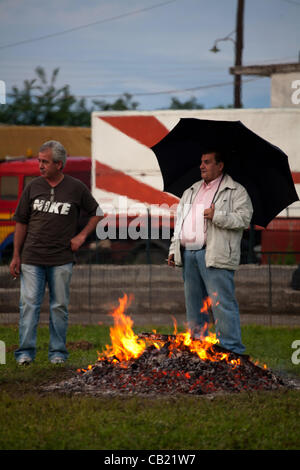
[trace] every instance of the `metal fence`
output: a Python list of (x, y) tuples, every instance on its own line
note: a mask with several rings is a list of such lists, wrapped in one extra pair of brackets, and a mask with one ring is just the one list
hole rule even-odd
[[(112, 318), (109, 314), (118, 304), (118, 299), (125, 294), (133, 297), (128, 312), (135, 324), (173, 324), (174, 317), (179, 325), (185, 322), (185, 309), (182, 274), (181, 268), (172, 268), (166, 265), (165, 260), (151, 262), (151, 255), (146, 264), (111, 264), (99, 263), (91, 253), (86, 253), (80, 262), (75, 264), (71, 284), (70, 309), (70, 322), (87, 324), (112, 323)], [(287, 252), (258, 252), (258, 258), (264, 257), (269, 261), (265, 264), (241, 264), (235, 275), (236, 293), (240, 308), (242, 323), (254, 323), (268, 325), (281, 325), (300, 326), (300, 265), (281, 263), (296, 256), (298, 252), (290, 252), (287, 259)], [(19, 280), (12, 281), (7, 265), (1, 265), (0, 270), (0, 323), (14, 323), (18, 321)], [(41, 321), (48, 322), (48, 295), (46, 295), (42, 310)], [(158, 259), (152, 251), (152, 259)]]

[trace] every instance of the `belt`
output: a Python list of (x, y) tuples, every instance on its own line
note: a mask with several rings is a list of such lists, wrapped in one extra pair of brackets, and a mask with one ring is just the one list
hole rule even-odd
[[(206, 244), (204, 244), (201, 248), (193, 250), (189, 250), (192, 251), (200, 251), (206, 249)], [(180, 249), (183, 251), (186, 249), (183, 245), (180, 245)]]

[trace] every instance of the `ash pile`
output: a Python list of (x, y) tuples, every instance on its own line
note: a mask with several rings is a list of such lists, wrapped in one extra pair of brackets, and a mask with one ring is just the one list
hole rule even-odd
[(174, 335), (169, 336), (145, 333), (138, 336), (147, 344), (140, 356), (126, 361), (120, 360), (116, 357), (102, 357), (93, 365), (77, 371), (76, 375), (69, 380), (49, 386), (47, 390), (76, 394), (82, 393), (95, 395), (177, 395), (181, 394), (200, 395), (227, 393), (249, 392), (261, 390), (276, 390), (285, 386), (283, 380), (268, 369), (253, 363), (248, 356), (238, 355), (222, 349), (216, 344), (204, 344), (199, 340), (193, 340), (187, 345), (182, 337)]

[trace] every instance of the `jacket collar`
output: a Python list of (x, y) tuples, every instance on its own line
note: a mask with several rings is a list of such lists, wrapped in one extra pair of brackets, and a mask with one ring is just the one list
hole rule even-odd
[(227, 188), (230, 189), (235, 189), (237, 188), (237, 184), (232, 178), (229, 174), (225, 173), (222, 181), (220, 187), (220, 191)]
[[(232, 178), (231, 176), (226, 173), (225, 173), (221, 183), (220, 185), (219, 192), (227, 188), (231, 189), (235, 189), (237, 188), (237, 184), (236, 183)], [(191, 191), (192, 187), (195, 192), (202, 186), (203, 182), (203, 180), (200, 180), (192, 185), (189, 189), (190, 189)]]

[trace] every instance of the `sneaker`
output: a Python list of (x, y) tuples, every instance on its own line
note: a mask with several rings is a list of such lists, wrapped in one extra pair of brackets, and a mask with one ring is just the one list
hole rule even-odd
[(65, 362), (65, 361), (62, 357), (58, 356), (53, 357), (50, 361), (53, 364), (61, 364)]
[(32, 359), (26, 356), (21, 357), (18, 361), (17, 360), (18, 365), (29, 365), (32, 361)]

